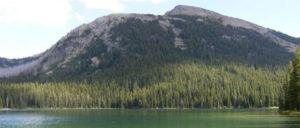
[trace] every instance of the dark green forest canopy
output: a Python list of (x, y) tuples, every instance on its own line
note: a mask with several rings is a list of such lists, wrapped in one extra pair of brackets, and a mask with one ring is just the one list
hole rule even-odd
[(278, 106), (279, 92), (281, 88), (281, 84), (284, 80), (285, 69), (278, 68), (256, 68), (245, 65), (234, 65), (210, 66), (206, 64), (196, 63), (187, 63), (185, 64), (178, 64), (166, 66), (160, 69), (164, 74), (160, 76), (161, 82), (153, 83), (148, 82), (149, 86), (140, 87), (138, 83), (123, 82), (122, 84), (117, 84), (116, 80), (106, 81), (98, 81), (90, 83), (84, 82), (68, 82), (34, 83), (12, 84), (1, 84), (0, 89), (0, 108), (25, 108), (29, 107), (42, 108), (60, 108), (64, 107), (77, 108), (172, 108), (176, 107), (191, 108), (210, 108), (214, 107), (218, 108), (229, 107), (242, 108)]
[(285, 82), (283, 83), (283, 87), (280, 95), (281, 99), (280, 100), (280, 110), (287, 110), (296, 111), (300, 111), (300, 48), (299, 46), (295, 56), (294, 62), (290, 62), (289, 67), (288, 73), (287, 73)]

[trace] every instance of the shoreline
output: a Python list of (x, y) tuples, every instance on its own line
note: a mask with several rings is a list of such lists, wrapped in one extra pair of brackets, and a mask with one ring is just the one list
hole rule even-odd
[[(0, 111), (27, 111), (44, 110), (131, 110), (135, 109), (140, 110), (194, 110), (192, 109), (197, 110), (278, 110), (279, 112), (279, 107), (267, 107), (257, 108), (254, 107), (250, 108), (0, 108)], [(286, 111), (285, 113), (287, 113)], [(300, 112), (299, 113), (300, 115)]]
[(300, 111), (296, 111), (284, 110), (279, 110), (279, 113), (284, 115), (295, 116), (300, 116)]

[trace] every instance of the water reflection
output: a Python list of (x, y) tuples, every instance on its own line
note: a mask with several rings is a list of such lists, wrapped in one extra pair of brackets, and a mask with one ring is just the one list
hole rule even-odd
[(35, 112), (4, 112), (0, 113), (0, 127), (3, 128), (9, 128), (13, 127), (22, 128), (39, 128), (45, 126), (43, 125), (52, 124), (58, 124), (60, 119), (57, 117), (55, 117), (47, 115), (38, 114)]
[(0, 128), (12, 127), (31, 128), (46, 127), (79, 128), (83, 127), (96, 128), (221, 128), (293, 128), (300, 128), (300, 117), (291, 117), (280, 115), (275, 111), (261, 111), (253, 110), (255, 111), (243, 110), (210, 110), (188, 109), (162, 110), (164, 109), (154, 110), (147, 109), (145, 110), (138, 110), (132, 109), (134, 110), (57, 110), (35, 111), (0, 111)]

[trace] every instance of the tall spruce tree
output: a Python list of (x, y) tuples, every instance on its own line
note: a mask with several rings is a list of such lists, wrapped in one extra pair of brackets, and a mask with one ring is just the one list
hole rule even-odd
[[(289, 70), (286, 77), (286, 81), (283, 87), (284, 95), (284, 99), (281, 100), (280, 109), (285, 110), (300, 110), (300, 47), (298, 47), (297, 51), (296, 51), (294, 63), (289, 65)], [(292, 65), (294, 66), (291, 66)]]
[(291, 78), (290, 88), (289, 90), (291, 102), (290, 106), (292, 110), (300, 110), (299, 94), (300, 90), (300, 46), (297, 50), (295, 57), (294, 68)]
[(286, 110), (290, 108), (290, 96), (289, 91), (291, 79), (291, 76), (293, 72), (293, 63), (294, 62), (290, 61), (287, 76), (286, 74), (286, 79), (284, 84), (283, 87), (282, 94), (280, 100), (280, 109), (282, 110)]

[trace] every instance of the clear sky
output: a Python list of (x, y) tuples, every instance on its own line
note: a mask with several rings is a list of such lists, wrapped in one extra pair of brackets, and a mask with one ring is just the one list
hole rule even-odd
[(211, 10), (228, 16), (240, 18), (257, 24), (283, 32), (296, 37), (300, 37), (300, 0), (0, 0), (0, 57), (15, 58), (20, 58), (30, 56), (41, 53), (56, 43), (60, 38), (79, 25), (90, 22), (99, 17), (113, 13), (146, 13), (162, 15), (167, 11), (171, 10), (177, 5), (189, 5), (203, 8)]

